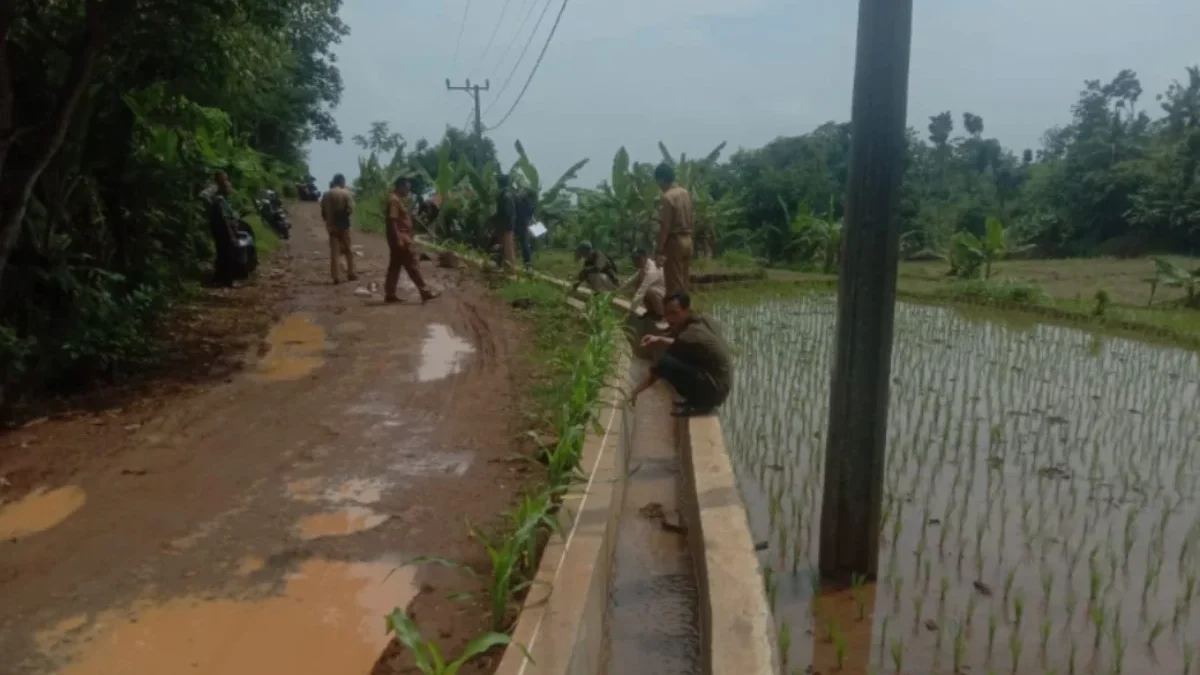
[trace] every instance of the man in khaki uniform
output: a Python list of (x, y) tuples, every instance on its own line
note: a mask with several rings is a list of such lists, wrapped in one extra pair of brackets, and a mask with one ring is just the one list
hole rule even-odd
[(387, 229), (386, 233), (389, 249), (389, 262), (385, 282), (385, 301), (390, 303), (401, 302), (396, 293), (401, 268), (405, 271), (419, 291), (423, 303), (439, 296), (428, 287), (422, 276), (419, 265), (419, 255), (414, 238), (412, 219), (408, 204), (411, 187), (408, 177), (402, 175), (394, 182), (394, 190), (388, 195), (386, 209)]
[(663, 163), (657, 166), (654, 173), (655, 179), (663, 193), (660, 200), (660, 226), (656, 254), (663, 271), (667, 295), (687, 290), (689, 283), (690, 265), (693, 253), (694, 210), (691, 196), (685, 188), (677, 185), (674, 170), (669, 164)]
[(339, 255), (344, 255), (346, 261), (347, 279), (353, 281), (357, 279), (354, 266), (354, 256), (351, 246), (350, 232), (351, 220), (355, 205), (352, 193), (347, 189), (344, 175), (338, 174), (334, 176), (329, 190), (321, 197), (320, 206), (323, 219), (328, 233), (330, 253), (330, 270), (333, 284), (337, 284), (341, 282)]

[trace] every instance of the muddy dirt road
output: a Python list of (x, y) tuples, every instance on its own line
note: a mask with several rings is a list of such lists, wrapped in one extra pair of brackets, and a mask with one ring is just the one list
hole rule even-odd
[(428, 579), (397, 563), (418, 554), (478, 562), (479, 547), (467, 541), (464, 520), (491, 522), (508, 504), (522, 482), (521, 468), (506, 460), (521, 415), (515, 408), (522, 329), (479, 283), (458, 271), (423, 267), (444, 295), (422, 307), (411, 284), (400, 288), (406, 303), (390, 307), (354, 291), (383, 277), (387, 249), (381, 238), (361, 234), (360, 281), (329, 285), (326, 238), (314, 205), (299, 205), (289, 251), (278, 257), (289, 283), (277, 322), (241, 372), (197, 391), (128, 405), (120, 410), (54, 419), (0, 436), (0, 476), (18, 477), (0, 489), (0, 670), (3, 675), (271, 675), (326, 675), (394, 672), (378, 659), (386, 646), (383, 615), (396, 606), (419, 608), (422, 629), (440, 637), (474, 634), (480, 613), (438, 600), (457, 582), (452, 575)]

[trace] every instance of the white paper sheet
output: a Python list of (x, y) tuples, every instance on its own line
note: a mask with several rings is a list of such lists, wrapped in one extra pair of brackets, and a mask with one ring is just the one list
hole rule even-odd
[(529, 232), (535, 237), (541, 237), (547, 233), (547, 229), (545, 225), (539, 222), (536, 222), (530, 225)]

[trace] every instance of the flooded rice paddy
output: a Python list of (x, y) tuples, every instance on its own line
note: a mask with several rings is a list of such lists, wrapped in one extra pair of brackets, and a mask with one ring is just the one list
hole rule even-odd
[(964, 673), (1200, 673), (1200, 493), (1200, 360), (1195, 353), (1046, 325), (1016, 325), (946, 308), (898, 304), (896, 315), (879, 579), (836, 591), (822, 585), (816, 567), (835, 307), (833, 297), (785, 298), (724, 303), (718, 295), (712, 308), (738, 352), (737, 383), (721, 419), (761, 552), (760, 556), (787, 672)]

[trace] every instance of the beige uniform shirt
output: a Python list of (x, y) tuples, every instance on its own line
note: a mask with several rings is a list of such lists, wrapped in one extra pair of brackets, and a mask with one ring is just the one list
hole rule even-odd
[(694, 229), (694, 212), (693, 203), (689, 192), (683, 187), (676, 185), (664, 192), (660, 199), (660, 222), (666, 229), (668, 236), (690, 236)]
[(647, 259), (643, 268), (629, 278), (622, 286), (620, 290), (625, 291), (637, 285), (637, 289), (632, 298), (630, 306), (635, 309), (643, 302), (646, 295), (651, 289), (655, 289), (661, 295), (665, 295), (665, 282), (662, 272), (653, 260)]
[(328, 229), (332, 231), (337, 230), (336, 216), (340, 213), (351, 215), (354, 211), (354, 201), (353, 196), (349, 189), (336, 187), (330, 189), (322, 195), (320, 206), (323, 219)]

